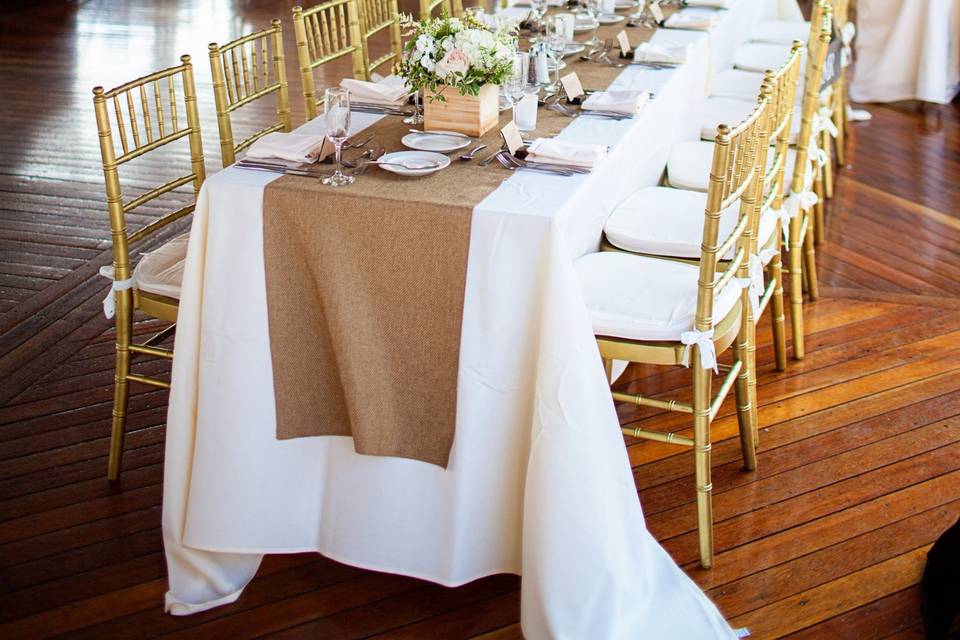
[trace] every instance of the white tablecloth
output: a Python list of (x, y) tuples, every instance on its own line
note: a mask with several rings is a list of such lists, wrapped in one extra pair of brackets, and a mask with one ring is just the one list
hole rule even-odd
[(950, 102), (960, 89), (960, 0), (859, 0), (857, 14), (856, 63), (850, 93), (851, 99), (862, 102), (888, 102), (913, 99), (942, 104)]
[[(514, 175), (475, 208), (472, 223), (460, 356), (456, 436), (447, 470), (413, 460), (357, 455), (349, 437), (276, 440), (262, 248), (262, 188), (276, 176), (230, 168), (210, 177), (199, 194), (182, 287), (166, 442), (163, 529), (170, 583), (166, 606), (174, 614), (190, 613), (234, 601), (257, 570), (262, 554), (316, 551), (351, 565), (419, 577), (452, 587), (494, 573), (522, 574), (522, 627), (528, 638), (731, 638), (732, 633), (715, 608), (647, 532), (613, 406), (572, 265), (574, 257), (596, 250), (606, 215), (633, 190), (658, 182), (673, 142), (699, 136), (700, 110), (712, 60), (711, 42), (734, 43), (767, 0), (740, 0), (710, 35), (684, 31), (659, 31), (657, 41), (696, 44), (691, 62), (674, 71), (624, 70), (614, 87), (652, 89), (657, 95), (640, 118), (622, 122), (579, 117), (561, 135), (561, 139), (609, 144), (612, 154), (590, 175), (563, 179), (526, 172)], [(354, 114), (354, 131), (369, 125), (376, 116)], [(321, 131), (320, 118), (304, 126), (305, 131)]]

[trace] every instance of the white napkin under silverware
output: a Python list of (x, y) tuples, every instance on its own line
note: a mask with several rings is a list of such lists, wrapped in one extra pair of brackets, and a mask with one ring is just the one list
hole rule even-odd
[(692, 45), (671, 46), (655, 44), (650, 42), (645, 42), (638, 45), (634, 52), (634, 61), (640, 62), (674, 64), (682, 64), (686, 62), (692, 49)]
[(649, 93), (645, 91), (624, 91), (599, 91), (592, 94), (583, 101), (581, 106), (582, 110), (595, 110), (634, 115), (639, 114), (649, 99)]
[(686, 6), (691, 7), (700, 7), (718, 9), (727, 9), (732, 1), (730, 0), (686, 0)]
[(715, 11), (691, 9), (687, 9), (673, 14), (666, 19), (664, 26), (668, 28), (674, 28), (692, 30), (709, 30), (717, 21), (718, 15)]
[(550, 138), (538, 138), (531, 143), (527, 149), (527, 161), (549, 164), (567, 165), (592, 169), (607, 153), (607, 147), (603, 145), (568, 142)]
[(340, 86), (348, 90), (351, 96), (351, 100), (360, 103), (372, 104), (395, 107), (404, 106), (410, 94), (403, 78), (395, 75), (389, 75), (376, 82), (367, 81), (348, 78), (341, 80)]
[(331, 149), (325, 151), (326, 139), (324, 135), (312, 135), (296, 133), (273, 132), (264, 136), (252, 144), (245, 155), (250, 158), (269, 159), (277, 159), (300, 163), (312, 163), (328, 154)]

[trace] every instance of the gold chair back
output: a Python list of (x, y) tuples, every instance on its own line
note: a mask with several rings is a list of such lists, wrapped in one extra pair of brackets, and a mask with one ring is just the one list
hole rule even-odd
[[(111, 437), (108, 465), (108, 479), (117, 480), (120, 471), (127, 407), (129, 381), (169, 389), (168, 381), (130, 372), (130, 361), (134, 353), (172, 359), (172, 352), (155, 346), (171, 334), (171, 326), (141, 344), (132, 343), (132, 320), (134, 308), (161, 319), (176, 322), (179, 300), (138, 290), (130, 286), (132, 275), (129, 247), (194, 211), (195, 205), (191, 203), (159, 216), (132, 233), (127, 232), (126, 214), (184, 185), (192, 184), (195, 199), (205, 178), (203, 150), (191, 56), (183, 55), (179, 66), (168, 68), (108, 90), (100, 86), (93, 88), (93, 100), (101, 153), (111, 233), (113, 258), (112, 277), (115, 283), (112, 287), (116, 332), (116, 365)], [(167, 182), (125, 202), (120, 182), (119, 169), (121, 165), (186, 137), (189, 143), (190, 172)], [(119, 136), (119, 151), (113, 133)], [(179, 94), (176, 85), (179, 77), (181, 86)], [(181, 101), (184, 117), (179, 116)]]
[[(279, 19), (273, 19), (269, 28), (236, 39), (222, 46), (215, 43), (208, 45), (221, 149), (222, 166), (226, 167), (234, 163), (237, 152), (244, 150), (258, 139), (269, 133), (277, 131), (291, 132), (290, 107), (284, 57), (281, 23)], [(231, 116), (233, 112), (271, 94), (276, 94), (277, 122), (255, 132), (238, 143), (234, 143), (234, 137)]]
[[(453, 15), (453, 11), (452, 0), (420, 0), (420, 16), (422, 20), (432, 17), (435, 9), (440, 8), (440, 14)], [(461, 7), (461, 14), (462, 12), (462, 5)]]
[(314, 70), (324, 64), (348, 55), (352, 57), (354, 78), (366, 79), (361, 31), (359, 6), (357, 0), (328, 0), (305, 10), (300, 5), (293, 8), (294, 29), (306, 111), (306, 120), (310, 120), (317, 116), (317, 108), (323, 101), (322, 96), (318, 97), (314, 78)]
[[(394, 66), (400, 62), (402, 54), (402, 43), (399, 22), (399, 13), (397, 0), (359, 0), (360, 6), (360, 28), (362, 36), (364, 71), (366, 79), (370, 79), (372, 73), (385, 65), (389, 64), (386, 75), (392, 72)], [(381, 32), (387, 32), (389, 36), (389, 50), (375, 59), (371, 60), (370, 46), (371, 40)]]

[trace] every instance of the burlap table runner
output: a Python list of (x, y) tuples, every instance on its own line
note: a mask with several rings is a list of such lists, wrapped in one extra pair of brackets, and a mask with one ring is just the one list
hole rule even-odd
[[(326, 435), (352, 435), (358, 453), (412, 458), (446, 467), (454, 435), (461, 323), (472, 210), (510, 174), (496, 163), (480, 168), (478, 161), (462, 162), (454, 157), (450, 168), (424, 178), (405, 178), (373, 167), (349, 187), (330, 188), (313, 178), (285, 176), (266, 186), (263, 206), (264, 255), (278, 439)], [(563, 73), (577, 72), (585, 89), (605, 89), (622, 70), (570, 57)], [(399, 141), (410, 127), (396, 117), (384, 118), (362, 132), (390, 151), (405, 149)], [(534, 137), (554, 137), (572, 121), (568, 117), (540, 108)], [(482, 138), (489, 148), (478, 154), (481, 158), (500, 147), (498, 129)], [(653, 32), (640, 28), (628, 30), (633, 46), (649, 39)], [(600, 38), (614, 38), (622, 25), (600, 29)], [(510, 112), (503, 112), (500, 127), (509, 122)]]

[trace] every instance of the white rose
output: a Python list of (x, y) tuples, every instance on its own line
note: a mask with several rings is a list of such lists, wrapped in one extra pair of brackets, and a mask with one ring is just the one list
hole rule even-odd
[(467, 56), (462, 50), (454, 48), (449, 51), (436, 65), (438, 75), (443, 78), (450, 74), (464, 74), (470, 69), (470, 62)]
[(435, 50), (435, 46), (433, 38), (426, 34), (423, 34), (418, 37), (415, 48), (423, 54), (432, 54)]

